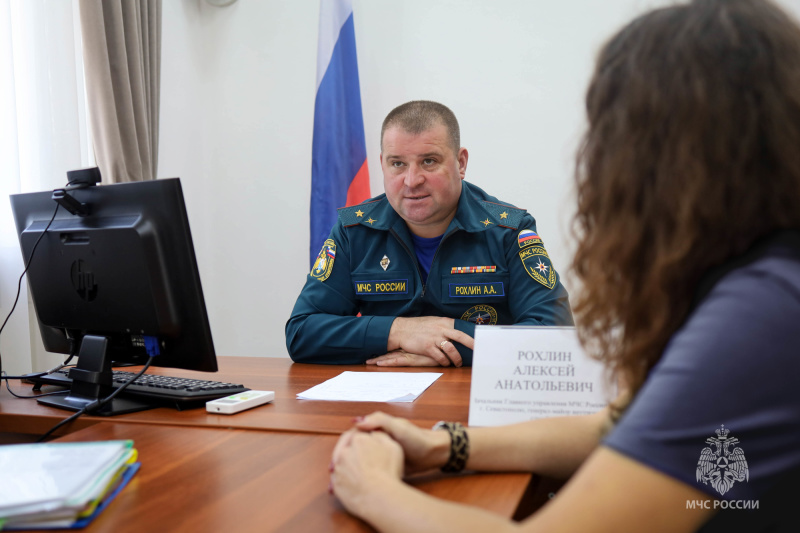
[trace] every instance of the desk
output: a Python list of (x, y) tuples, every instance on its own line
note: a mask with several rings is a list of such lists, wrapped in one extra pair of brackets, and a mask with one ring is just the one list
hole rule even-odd
[[(60, 441), (76, 441), (132, 439), (140, 455), (141, 469), (125, 488), (85, 531), (125, 533), (186, 531), (196, 533), (287, 531), (292, 532), (345, 532), (372, 531), (369, 526), (348, 514), (328, 491), (328, 463), (337, 438), (333, 436), (225, 429), (214, 429), (103, 422), (64, 437)], [(475, 505), (511, 517), (529, 476), (522, 474), (483, 474), (475, 476), (447, 476), (437, 475), (414, 479), (411, 483), (425, 492), (448, 500)]]
[[(294, 395), (346, 370), (367, 371), (397, 371), (365, 366), (335, 366), (292, 364), (288, 359), (219, 357), (220, 372), (213, 374), (170, 369), (152, 368), (147, 372), (242, 383), (251, 389), (274, 390), (277, 398), (271, 404), (231, 416), (210, 414), (201, 409), (184, 411), (162, 408), (112, 417), (82, 417), (62, 431), (60, 441), (132, 439), (141, 455), (142, 469), (114, 502), (87, 528), (87, 532), (125, 531), (371, 531), (367, 525), (347, 514), (327, 491), (330, 456), (338, 434), (352, 426), (352, 418), (380, 409), (428, 428), (439, 419), (468, 422), (470, 368), (439, 368), (443, 375), (413, 403), (328, 402), (297, 400)], [(437, 497), (482, 507), (508, 517), (525, 515), (545, 501), (548, 488), (528, 473), (444, 476), (439, 474), (413, 479), (412, 484)], [(15, 399), (3, 388), (0, 392), (0, 432), (23, 433), (43, 433), (71, 412), (44, 406), (32, 400)], [(31, 386), (17, 382), (10, 385), (17, 394), (31, 395)], [(403, 369), (411, 372), (431, 369)]]
[[(338, 434), (352, 427), (352, 418), (378, 410), (406, 418), (423, 427), (430, 427), (440, 419), (467, 423), (471, 368), (401, 369), (406, 372), (425, 371), (440, 371), (444, 374), (413, 403), (329, 402), (297, 400), (296, 394), (348, 370), (369, 372), (398, 371), (394, 369), (363, 365), (320, 365), (294, 364), (285, 358), (218, 357), (219, 373), (209, 373), (151, 367), (147, 373), (239, 383), (256, 390), (274, 390), (276, 395), (272, 404), (231, 416), (210, 414), (200, 408), (179, 412), (167, 407), (112, 417), (83, 416), (71, 425), (70, 431), (86, 427), (98, 421), (112, 421), (116, 423), (138, 423), (298, 432), (309, 433)], [(16, 400), (8, 392), (0, 389), (0, 432), (13, 430), (22, 433), (43, 433), (68, 415), (69, 411), (43, 406), (32, 400)], [(18, 394), (32, 395), (30, 385), (14, 382), (11, 389)]]

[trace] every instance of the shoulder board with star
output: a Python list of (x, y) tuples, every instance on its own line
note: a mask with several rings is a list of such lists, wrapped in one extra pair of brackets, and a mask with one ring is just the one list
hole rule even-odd
[(364, 203), (353, 206), (340, 208), (338, 210), (338, 216), (342, 223), (345, 227), (359, 224), (367, 219), (369, 213), (378, 202), (374, 202)]
[(480, 201), (490, 216), (491, 220), (496, 221), (497, 225), (514, 229), (517, 229), (527, 211), (523, 209), (484, 200)]

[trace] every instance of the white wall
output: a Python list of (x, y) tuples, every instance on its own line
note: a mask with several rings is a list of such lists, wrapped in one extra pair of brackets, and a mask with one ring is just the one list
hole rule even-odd
[[(162, 87), (159, 177), (182, 177), (216, 348), (220, 355), (286, 356), (283, 327), (308, 271), (308, 217), (319, 0), (241, 0), (218, 9), (202, 0), (164, 0), (163, 11)], [(462, 144), (471, 151), (467, 178), (496, 196), (533, 212), (556, 267), (564, 273), (572, 255), (568, 224), (572, 211), (572, 160), (583, 126), (583, 97), (597, 50), (604, 40), (633, 16), (663, 1), (624, 0), (549, 2), (525, 0), (354, 0), (355, 22), (368, 157), (373, 195), (383, 191), (379, 160), (379, 130), (382, 119), (394, 106), (412, 99), (434, 99), (453, 108), (462, 125)], [(781, 3), (800, 13), (798, 0), (785, 0)], [(566, 275), (565, 285), (575, 288)]]

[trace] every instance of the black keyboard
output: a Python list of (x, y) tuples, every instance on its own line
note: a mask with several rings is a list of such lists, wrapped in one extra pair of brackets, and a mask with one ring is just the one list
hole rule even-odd
[[(146, 399), (180, 409), (199, 407), (208, 401), (250, 390), (240, 384), (236, 384), (187, 378), (143, 374), (126, 388), (119, 396)], [(69, 387), (73, 381), (68, 376), (70, 368), (64, 368), (51, 374), (30, 378), (26, 380), (37, 385), (43, 384)], [(112, 370), (113, 389), (116, 389), (133, 377), (136, 373), (118, 370)]]

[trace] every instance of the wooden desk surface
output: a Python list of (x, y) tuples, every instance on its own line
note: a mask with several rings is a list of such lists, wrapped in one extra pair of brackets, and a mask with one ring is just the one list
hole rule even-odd
[[(239, 383), (256, 390), (274, 390), (277, 397), (271, 404), (233, 415), (217, 415), (208, 413), (202, 408), (178, 412), (174, 409), (162, 408), (111, 417), (83, 416), (71, 424), (69, 431), (87, 427), (99, 421), (112, 421), (116, 423), (137, 423), (300, 432), (309, 433), (338, 434), (350, 428), (354, 417), (381, 410), (394, 415), (404, 417), (423, 427), (430, 427), (439, 420), (467, 422), (471, 368), (427, 368), (389, 369), (363, 365), (321, 365), (293, 364), (288, 358), (218, 357), (219, 373), (209, 373), (152, 367), (148, 373)], [(395, 371), (414, 372), (443, 372), (442, 376), (415, 401), (410, 403), (334, 402), (296, 400), (296, 394), (335, 376), (346, 370), (369, 372)], [(69, 411), (44, 406), (33, 400), (15, 399), (3, 388), (0, 392), (0, 432), (42, 433), (69, 415)], [(12, 382), (12, 390), (18, 394), (32, 395), (30, 385)]]
[[(96, 532), (190, 531), (194, 533), (213, 532), (285, 531), (289, 532), (372, 531), (366, 524), (348, 514), (328, 491), (328, 464), (337, 437), (329, 435), (294, 434), (228, 429), (211, 429), (103, 422), (58, 439), (63, 442), (120, 439), (132, 439), (140, 454), (141, 469), (128, 485), (85, 531)], [(412, 484), (427, 493), (449, 500), (477, 506), (511, 518), (530, 478), (530, 474), (489, 474), (448, 476), (436, 474), (412, 480)]]

